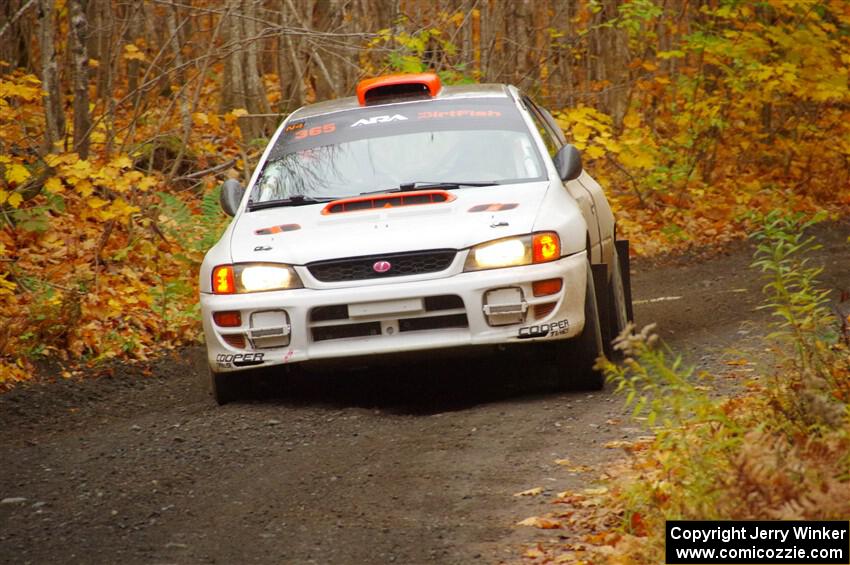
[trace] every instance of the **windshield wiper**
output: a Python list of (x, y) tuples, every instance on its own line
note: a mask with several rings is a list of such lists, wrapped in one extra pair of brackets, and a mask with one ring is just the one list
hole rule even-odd
[(435, 189), (453, 190), (463, 187), (478, 187), (493, 186), (500, 183), (493, 181), (447, 182), (449, 181), (432, 182), (416, 181), (414, 182), (403, 183), (396, 187), (374, 191), (363, 192), (359, 195), (366, 195), (384, 193), (407, 192)]
[(248, 207), (249, 211), (278, 207), (291, 206), (300, 206), (328, 202), (340, 199), (340, 197), (315, 197), (300, 195), (295, 195), (288, 198), (266, 201), (254, 202), (249, 200)]

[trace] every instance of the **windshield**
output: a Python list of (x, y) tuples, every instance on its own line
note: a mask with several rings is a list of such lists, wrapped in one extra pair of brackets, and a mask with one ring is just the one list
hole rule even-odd
[(537, 151), (519, 112), (508, 98), (479, 98), (481, 99), (436, 100), (359, 109), (314, 117), (289, 123), (271, 151), (252, 194), (252, 203), (265, 202), (302, 197), (322, 199), (355, 196), (363, 193), (394, 189), (413, 183), (486, 183), (501, 184), (537, 181), (545, 179), (545, 171)]

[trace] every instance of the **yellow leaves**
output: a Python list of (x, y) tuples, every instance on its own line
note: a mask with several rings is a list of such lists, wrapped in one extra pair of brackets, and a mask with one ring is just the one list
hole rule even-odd
[(545, 553), (541, 549), (537, 548), (529, 548), (523, 553), (523, 557), (530, 559), (536, 559), (545, 557)]
[(583, 490), (583, 493), (592, 496), (597, 496), (602, 495), (608, 493), (608, 487), (596, 487), (594, 488), (587, 488)]
[(94, 191), (94, 187), (92, 183), (87, 179), (83, 180), (77, 180), (73, 181), (70, 179), (68, 179), (74, 186), (76, 190), (82, 197), (86, 198), (92, 195)]
[(45, 157), (45, 161), (49, 166), (53, 167), (57, 167), (61, 165), (70, 165), (79, 160), (79, 156), (75, 153), (66, 153), (62, 154), (49, 154)]
[(584, 105), (555, 114), (556, 122), (562, 127), (576, 147), (581, 150), (591, 159), (596, 159), (602, 157), (608, 151), (617, 153), (620, 148), (612, 136), (612, 121), (610, 117), (593, 108)]
[(640, 115), (636, 112), (630, 112), (625, 116), (623, 120), (623, 124), (626, 128), (633, 129), (637, 128), (641, 125), (641, 120)]
[(9, 389), (16, 383), (26, 381), (31, 377), (32, 369), (24, 359), (19, 357), (14, 362), (10, 362), (0, 359), (0, 391)]
[(18, 208), (23, 199), (22, 196), (16, 192), (10, 192), (0, 188), (0, 205), (7, 204), (13, 208)]
[(517, 523), (518, 526), (527, 526), (542, 529), (559, 529), (563, 526), (558, 521), (550, 518), (542, 517), (529, 517)]
[(52, 161), (59, 165), (59, 173), (70, 186), (75, 187), (79, 190), (84, 197), (92, 192), (84, 187), (80, 187), (81, 184), (86, 183), (91, 186), (89, 179), (93, 172), (91, 164), (86, 160), (81, 160), (77, 154), (69, 154), (60, 158), (53, 159)]
[(145, 55), (136, 45), (132, 44), (125, 44), (124, 49), (123, 58), (128, 61), (145, 61), (146, 59)]
[(64, 190), (64, 186), (62, 182), (59, 178), (55, 177), (50, 177), (45, 183), (44, 187), (46, 191), (52, 194), (58, 194)]
[(649, 170), (655, 166), (655, 158), (651, 153), (640, 147), (631, 146), (628, 151), (623, 151), (619, 156), (619, 160), (626, 168)]
[(192, 114), (192, 118), (195, 125), (205, 125), (209, 123), (209, 120), (207, 114), (202, 112), (196, 112)]
[(103, 220), (120, 219), (125, 219), (140, 211), (138, 207), (130, 205), (124, 200), (120, 198), (117, 198), (105, 209), (100, 212), (100, 216)]
[(126, 155), (122, 155), (115, 158), (110, 162), (110, 166), (119, 169), (126, 169), (132, 167), (133, 163), (131, 159)]
[(109, 204), (109, 201), (103, 199), (96, 196), (85, 199), (86, 203), (90, 208), (95, 209), (103, 208)]
[(88, 207), (97, 211), (96, 216), (102, 220), (125, 219), (138, 212), (139, 208), (129, 204), (123, 199), (117, 198), (111, 202), (97, 196), (92, 196), (85, 200)]
[(604, 444), (603, 447), (607, 449), (629, 449), (633, 447), (634, 443), (630, 441), (620, 440), (613, 440)]
[(57, 175), (47, 181), (46, 190), (52, 193), (58, 193), (64, 189), (63, 184), (73, 188), (75, 192), (84, 198), (91, 197), (97, 186), (111, 192), (124, 193), (134, 189), (142, 191), (146, 191), (157, 186), (159, 181), (155, 178), (133, 169), (134, 162), (128, 155), (124, 154), (116, 156), (106, 163), (99, 163), (92, 160), (81, 160), (75, 152), (64, 154), (50, 154), (45, 157), (45, 162), (57, 170)]
[(27, 102), (40, 102), (43, 95), (41, 88), (41, 83), (38, 78), (33, 75), (23, 75), (10, 80), (6, 78), (0, 79), (0, 99), (4, 99), (15, 98)]
[(598, 145), (594, 145), (587, 148), (585, 152), (586, 155), (591, 158), (594, 159), (601, 157), (605, 154), (605, 149), (604, 149)]
[(233, 124), (240, 117), (246, 116), (250, 113), (244, 108), (238, 108), (234, 109), (225, 115), (225, 122), (228, 124)]
[(146, 191), (157, 186), (158, 182), (156, 178), (149, 176), (143, 176), (137, 183), (136, 187), (141, 191)]
[(22, 165), (17, 163), (6, 167), (4, 173), (6, 180), (19, 185), (31, 177), (31, 173)]
[(537, 496), (543, 492), (543, 487), (535, 487), (530, 489), (513, 494), (514, 497)]
[(591, 134), (592, 130), (586, 123), (578, 122), (571, 129), (570, 133), (571, 133), (575, 144), (579, 149), (583, 149)]
[[(9, 296), (13, 295), (15, 290), (17, 286), (15, 282), (8, 280), (8, 277), (10, 277), (10, 273), (0, 273), (0, 296)], [(0, 254), (4, 254), (4, 248), (0, 248)]]

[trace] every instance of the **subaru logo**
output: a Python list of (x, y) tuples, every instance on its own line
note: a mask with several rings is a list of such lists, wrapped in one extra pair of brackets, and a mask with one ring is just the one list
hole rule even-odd
[(372, 267), (375, 272), (380, 273), (386, 273), (391, 269), (392, 265), (387, 261), (378, 261), (374, 263)]

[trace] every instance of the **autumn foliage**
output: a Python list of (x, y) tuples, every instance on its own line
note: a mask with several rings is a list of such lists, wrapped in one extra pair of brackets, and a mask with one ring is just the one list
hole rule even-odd
[(538, 562), (663, 563), (665, 520), (844, 520), (850, 511), (850, 340), (831, 307), (827, 291), (820, 289), (817, 280), (821, 270), (806, 259), (817, 243), (803, 232), (811, 223), (773, 213), (763, 219), (763, 228), (754, 235), (757, 246), (753, 267), (764, 273), (765, 307), (774, 316), (769, 340), (773, 369), (746, 380), (734, 396), (717, 398), (709, 394), (716, 383), (710, 374), (699, 374), (679, 356), (664, 346), (650, 328), (624, 333), (615, 347), (626, 356), (621, 366), (605, 361), (603, 370), (649, 434), (639, 441), (609, 446), (625, 449), (630, 458), (607, 470), (602, 487), (558, 494), (552, 515), (539, 518), (554, 528), (567, 528), (576, 533), (571, 544), (538, 545), (525, 554)]
[[(179, 4), (92, 2), (81, 12), (79, 0), (67, 0), (23, 10), (4, 32), (16, 34), (15, 58), (0, 66), (0, 389), (33, 376), (32, 361), (47, 355), (68, 365), (117, 357), (143, 359), (157, 351), (198, 340), (196, 267), (226, 222), (217, 207), (217, 188), (226, 177), (248, 178), (255, 157), (278, 122), (301, 103), (350, 93), (358, 78), (390, 71), (437, 70), (447, 82), (514, 81), (550, 108), (593, 172), (606, 186), (618, 213), (618, 229), (641, 255), (726, 243), (751, 230), (751, 212), (778, 209), (841, 214), (850, 206), (850, 98), (848, 87), (850, 8), (843, 0), (696, 1), (692, 2), (568, 0), (527, 4), (450, 2), (443, 11), (430, 2), (391, 2), (394, 10), (384, 10), (380, 2), (363, 1), (360, 11), (302, 13), (300, 3), (191, 1)], [(89, 27), (75, 25), (88, 16)]]

